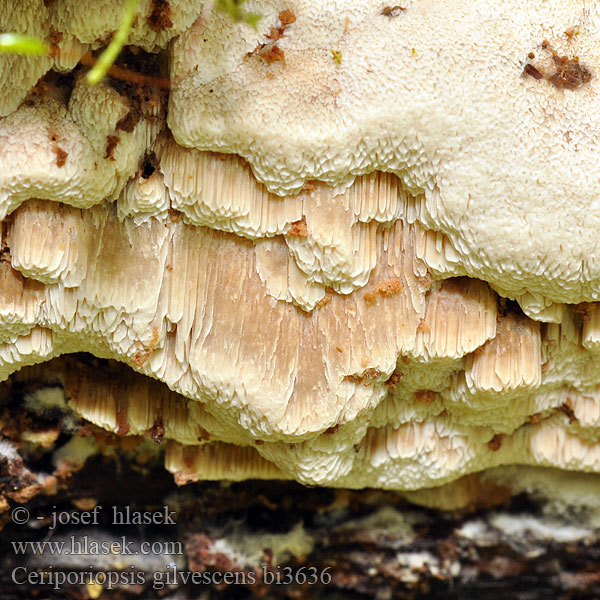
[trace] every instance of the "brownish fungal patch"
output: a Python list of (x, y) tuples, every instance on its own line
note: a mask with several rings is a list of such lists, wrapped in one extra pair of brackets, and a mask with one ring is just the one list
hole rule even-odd
[(385, 382), (389, 389), (395, 389), (398, 383), (400, 382), (404, 375), (400, 371), (396, 370), (392, 373), (392, 375), (388, 378), (389, 379)]
[(296, 17), (294, 13), (289, 9), (285, 9), (279, 13), (279, 19), (283, 26), (286, 27), (296, 21)]
[(548, 360), (541, 365), (541, 373), (543, 374), (547, 372), (550, 366), (550, 362)]
[(272, 44), (269, 44), (264, 46), (259, 50), (258, 54), (265, 62), (269, 63), (280, 62), (285, 60), (285, 54), (283, 50), (276, 45)]
[(403, 284), (399, 278), (390, 278), (380, 282), (372, 291), (364, 294), (364, 300), (367, 305), (371, 305), (375, 304), (379, 295), (384, 296), (389, 296), (397, 294), (403, 289)]
[(181, 212), (171, 208), (168, 211), (169, 220), (173, 223), (174, 223), (178, 222), (181, 218)]
[(535, 425), (541, 422), (542, 418), (542, 417), (541, 413), (535, 413), (529, 416), (529, 424)]
[(158, 32), (173, 26), (173, 23), (170, 17), (171, 13), (171, 9), (168, 0), (152, 0), (152, 9), (150, 14), (147, 18), (147, 23), (151, 29)]
[(576, 27), (571, 27), (564, 31), (565, 36), (567, 37), (569, 41), (575, 36), (579, 34), (579, 32)]
[(322, 308), (327, 305), (331, 302), (332, 298), (331, 294), (327, 294), (317, 302), (316, 305), (317, 308)]
[(560, 89), (564, 89), (575, 90), (591, 80), (592, 76), (589, 70), (584, 66), (579, 63), (579, 57), (569, 58), (565, 56), (559, 56), (553, 53), (553, 59), (557, 69), (556, 73), (550, 76), (548, 80), (551, 84)]
[(197, 436), (198, 441), (209, 441), (211, 438), (210, 434), (206, 429), (202, 428), (200, 428), (198, 438)]
[(114, 155), (114, 151), (120, 140), (120, 137), (115, 135), (109, 135), (106, 139), (106, 145), (104, 158), (113, 161), (115, 160)]
[(559, 408), (560, 411), (566, 415), (570, 424), (578, 422), (578, 420), (574, 412), (573, 407), (572, 398), (568, 398)]
[(128, 420), (127, 408), (122, 403), (121, 399), (118, 399), (118, 405), (116, 419), (118, 428), (116, 433), (118, 437), (123, 437), (127, 435), (130, 431), (130, 426)]
[(158, 422), (155, 423), (150, 432), (150, 439), (156, 443), (160, 444), (163, 441), (165, 433), (165, 429), (162, 423)]
[[(522, 73), (528, 75), (538, 80), (545, 79), (550, 83), (557, 88), (573, 90), (577, 89), (592, 79), (592, 74), (587, 68), (579, 62), (579, 57), (570, 58), (566, 56), (561, 56), (555, 51), (547, 40), (543, 40), (541, 48), (552, 53), (552, 58), (557, 70), (552, 74), (545, 74), (533, 65), (527, 62)], [(573, 27), (564, 32), (570, 40), (577, 33)], [(534, 52), (528, 54), (529, 59), (535, 58)]]
[(436, 393), (431, 390), (420, 390), (415, 393), (415, 397), (417, 401), (422, 403), (428, 405), (432, 404), (436, 399)]
[(56, 166), (60, 168), (64, 166), (66, 162), (67, 156), (68, 158), (68, 153), (60, 147), (58, 142), (58, 138), (56, 134), (51, 134), (50, 139), (52, 143), (52, 151), (56, 157)]
[(275, 42), (282, 38), (288, 26), (296, 21), (296, 16), (291, 10), (287, 9), (280, 12), (279, 15), (280, 26), (272, 27), (267, 37), (273, 42)]
[(591, 314), (596, 308), (596, 303), (588, 302), (583, 302), (573, 306), (573, 310), (575, 319), (575, 323), (579, 326), (582, 326), (584, 322), (589, 322), (591, 319)]
[(344, 382), (348, 382), (358, 384), (370, 385), (372, 381), (380, 377), (382, 374), (381, 370), (374, 368), (367, 368), (360, 374), (346, 375), (343, 379)]
[(503, 439), (504, 438), (504, 434), (495, 434), (492, 439), (488, 442), (488, 447), (493, 451), (497, 451), (501, 448)]
[(150, 357), (152, 353), (152, 349), (139, 350), (141, 351), (136, 352), (132, 359), (132, 363), (136, 366), (141, 367), (147, 362)]
[(430, 326), (426, 323), (426, 319), (425, 318), (421, 318), (417, 327), (417, 331), (420, 332), (425, 333), (429, 333), (431, 330)]
[(524, 68), (523, 73), (532, 77), (537, 80), (543, 79), (543, 74), (535, 67), (531, 64), (527, 63)]
[(303, 218), (299, 220), (292, 223), (287, 233), (291, 237), (307, 237), (308, 233), (306, 221), (304, 216)]
[(50, 47), (49, 54), (52, 58), (57, 58), (60, 54), (59, 43), (63, 40), (63, 33), (56, 30), (53, 30), (49, 38), (49, 43)]
[(398, 16), (407, 9), (396, 4), (396, 6), (387, 6), (382, 9), (380, 14), (384, 16), (392, 18)]
[[(555, 87), (559, 89), (564, 89), (575, 90), (587, 83), (592, 79), (592, 75), (588, 68), (583, 65), (579, 62), (579, 57), (570, 58), (566, 56), (561, 56), (556, 52), (548, 41), (544, 40), (541, 45), (542, 49), (547, 50), (551, 53), (556, 69), (554, 73), (549, 75), (545, 74), (529, 63), (524, 67), (524, 72), (538, 80), (544, 78)], [(577, 33), (573, 28), (564, 32), (569, 39)], [(529, 59), (533, 58), (533, 53), (529, 53)]]
[(288, 26), (296, 21), (296, 15), (290, 10), (286, 9), (279, 13), (279, 19), (280, 25), (272, 27), (266, 36), (269, 42), (260, 45), (253, 51), (248, 53), (247, 57), (256, 54), (265, 62), (270, 63), (281, 62), (285, 60), (285, 52), (275, 43), (282, 38)]
[(126, 115), (119, 120), (116, 124), (116, 129), (131, 133), (134, 129), (136, 124), (138, 123), (142, 116), (142, 112), (139, 103), (133, 102), (129, 98), (130, 108)]

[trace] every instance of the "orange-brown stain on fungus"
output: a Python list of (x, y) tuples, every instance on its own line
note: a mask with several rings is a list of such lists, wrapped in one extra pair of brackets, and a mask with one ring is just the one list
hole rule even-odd
[(60, 54), (59, 44), (63, 38), (63, 33), (56, 30), (53, 30), (49, 38), (49, 42), (50, 48), (49, 55), (53, 58), (57, 58)]
[(279, 13), (279, 19), (283, 26), (286, 27), (296, 21), (296, 17), (294, 13), (289, 9), (285, 9)]
[(171, 19), (171, 8), (168, 0), (152, 0), (151, 7), (153, 8), (147, 18), (147, 23), (152, 30), (158, 32), (173, 26), (173, 23)]
[(378, 296), (391, 296), (399, 293), (404, 287), (400, 279), (396, 278), (389, 278), (378, 283), (378, 285), (371, 291), (364, 294), (363, 299), (367, 305), (374, 305), (377, 301)]
[(578, 422), (578, 420), (574, 412), (573, 407), (573, 403), (571, 398), (567, 398), (567, 400), (560, 406), (558, 410), (565, 414), (568, 418), (569, 424), (572, 424)]
[[(541, 45), (541, 49), (550, 51), (556, 70), (554, 73), (550, 74), (545, 73), (530, 63), (526, 64), (523, 70), (523, 75), (528, 75), (537, 80), (545, 79), (556, 88), (563, 89), (575, 90), (587, 83), (592, 79), (592, 74), (587, 67), (581, 64), (577, 56), (571, 58), (559, 55), (547, 40), (544, 40)], [(564, 32), (569, 41), (578, 33), (573, 27)], [(534, 52), (529, 52), (528, 59), (535, 59)]]
[[(556, 70), (553, 74), (545, 76), (548, 82), (558, 89), (564, 89), (575, 90), (587, 83), (592, 79), (592, 74), (587, 67), (581, 64), (577, 56), (571, 58), (559, 55), (547, 40), (544, 40), (541, 45), (542, 49), (547, 50), (551, 53)], [(531, 65), (526, 65), (525, 69), (527, 73), (539, 79), (538, 74), (544, 77), (544, 74)], [(573, 30), (570, 36), (567, 29), (565, 33), (569, 39), (578, 32)], [(538, 72), (535, 76), (533, 71)]]
[(541, 372), (542, 374), (546, 373), (549, 369), (550, 365), (550, 363), (548, 360), (541, 365)]
[(266, 37), (270, 41), (258, 45), (254, 50), (246, 55), (247, 57), (257, 54), (264, 62), (268, 63), (283, 62), (285, 59), (285, 53), (276, 43), (283, 37), (288, 26), (296, 21), (296, 16), (291, 10), (287, 9), (279, 12), (279, 25), (272, 27)]
[(129, 98), (130, 107), (128, 111), (122, 118), (117, 121), (116, 125), (116, 129), (130, 133), (132, 132), (137, 124), (140, 120), (142, 116), (142, 112), (140, 106), (136, 103), (132, 102)]
[(156, 443), (160, 444), (163, 441), (165, 433), (165, 428), (161, 422), (156, 422), (153, 426), (149, 434), (150, 439)]
[(570, 58), (553, 54), (553, 58), (557, 71), (552, 75), (548, 79), (551, 84), (560, 89), (566, 89), (573, 90), (577, 89), (590, 81), (592, 77), (591, 72), (584, 66), (579, 63), (579, 57)]
[(58, 142), (58, 138), (56, 134), (51, 134), (50, 139), (52, 143), (52, 151), (56, 157), (56, 166), (60, 168), (64, 166), (66, 162), (67, 156), (68, 158), (68, 153), (60, 147)]
[(367, 368), (360, 374), (346, 375), (343, 379), (344, 382), (348, 382), (358, 384), (371, 385), (372, 381), (380, 377), (382, 374), (381, 370), (374, 368)]
[(181, 212), (171, 208), (168, 211), (169, 220), (173, 223), (177, 223), (181, 218)]
[(156, 325), (152, 329), (152, 336), (148, 343), (144, 344), (144, 348), (140, 350), (136, 353), (132, 359), (132, 363), (136, 366), (140, 367), (147, 362), (151, 355), (155, 346), (159, 339), (160, 335), (159, 329)]
[(199, 434), (197, 437), (198, 441), (209, 441), (211, 438), (210, 433), (205, 429), (200, 427)]
[(529, 416), (529, 424), (535, 425), (541, 422), (542, 418), (541, 413), (535, 413)]
[(392, 18), (399, 16), (403, 12), (407, 10), (407, 9), (401, 6), (397, 5), (395, 6), (387, 6), (382, 9), (380, 13), (381, 15)]
[(488, 445), (489, 449), (493, 451), (497, 451), (501, 448), (503, 439), (504, 438), (504, 434), (495, 434), (492, 438), (488, 443)]
[(579, 33), (576, 28), (577, 27), (569, 27), (568, 29), (564, 31), (565, 36), (567, 37), (569, 41), (575, 36)]
[(429, 333), (430, 331), (430, 327), (426, 322), (424, 318), (421, 318), (417, 327), (417, 331), (420, 332), (425, 333)]
[(543, 74), (535, 67), (531, 64), (527, 63), (524, 68), (523, 73), (528, 75), (532, 77), (537, 80), (543, 79)]
[(276, 26), (271, 28), (269, 34), (266, 36), (273, 42), (275, 42), (282, 38), (288, 26), (296, 21), (296, 16), (291, 10), (287, 9), (279, 12), (279, 20), (281, 24), (280, 26)]
[(104, 158), (113, 161), (115, 160), (114, 155), (114, 151), (120, 140), (120, 137), (115, 135), (110, 135), (106, 137), (106, 142), (105, 153)]
[(398, 383), (400, 382), (404, 375), (400, 371), (396, 370), (393, 371), (393, 372), (386, 382), (387, 387), (390, 389), (395, 389)]
[(130, 430), (130, 426), (128, 422), (127, 408), (119, 404), (117, 411), (116, 420), (118, 428), (116, 433), (120, 437), (126, 436)]
[(291, 237), (308, 237), (308, 231), (305, 216), (301, 219), (292, 223), (287, 233)]
[(397, 294), (403, 289), (403, 285), (400, 279), (396, 278), (390, 278), (381, 282), (377, 288), (379, 293), (383, 296), (388, 296)]
[(317, 300), (316, 307), (318, 308), (322, 308), (327, 305), (331, 302), (332, 298), (331, 294), (325, 294), (325, 296), (318, 301)]
[(259, 55), (265, 62), (269, 63), (280, 62), (285, 60), (285, 54), (283, 50), (276, 45), (269, 44), (265, 46), (259, 50)]
[(573, 306), (573, 311), (577, 320), (580, 321), (580, 325), (591, 320), (591, 313), (595, 310), (597, 305), (591, 302), (582, 302), (578, 304)]
[(422, 403), (428, 405), (432, 404), (436, 399), (436, 393), (431, 390), (420, 390), (415, 393), (415, 397), (417, 401)]

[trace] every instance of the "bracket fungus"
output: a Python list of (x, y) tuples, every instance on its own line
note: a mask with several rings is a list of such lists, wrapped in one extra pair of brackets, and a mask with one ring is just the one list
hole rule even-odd
[[(89, 371), (73, 374), (73, 362), (49, 363), (44, 376), (57, 379), (65, 393), (61, 410), (120, 436), (146, 436), (166, 447), (164, 461), (179, 483), (201, 479), (290, 478), (309, 485), (398, 489), (435, 502), (423, 491), (484, 470), (513, 464), (600, 473), (600, 311), (592, 310), (600, 299), (600, 110), (598, 102), (600, 58), (600, 4), (581, 0), (536, 3), (411, 0), (390, 8), (377, 1), (248, 0), (243, 7), (262, 16), (255, 30), (197, 1), (142, 2), (128, 42), (132, 56), (149, 53), (166, 66), (170, 89), (162, 94), (148, 84), (111, 79), (89, 88), (80, 57), (103, 46), (119, 24), (109, 2), (29, 0), (0, 6), (0, 28), (59, 42), (55, 57), (0, 57), (0, 218), (2, 222), (0, 265), (0, 381), (28, 376), (26, 367), (79, 351), (128, 364), (113, 378)], [(259, 49), (277, 47), (282, 60), (265, 60)]]

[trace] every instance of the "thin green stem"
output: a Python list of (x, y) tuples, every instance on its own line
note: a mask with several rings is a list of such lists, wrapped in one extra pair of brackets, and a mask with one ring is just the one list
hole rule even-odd
[(43, 42), (35, 38), (21, 34), (11, 33), (0, 34), (0, 52), (5, 53), (14, 53), (30, 55), (48, 55), (50, 50), (49, 46)]
[(121, 50), (127, 41), (137, 12), (138, 0), (127, 0), (124, 13), (118, 29), (109, 45), (101, 55), (95, 65), (89, 72), (87, 76), (87, 81), (89, 85), (94, 85), (101, 81), (115, 61)]

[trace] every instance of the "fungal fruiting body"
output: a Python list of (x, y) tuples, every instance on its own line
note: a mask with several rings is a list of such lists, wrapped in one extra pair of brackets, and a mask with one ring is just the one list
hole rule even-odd
[(62, 35), (56, 58), (0, 56), (4, 82), (11, 90), (0, 101), (0, 216), (3, 220), (0, 268), (0, 377), (5, 381), (23, 367), (80, 351), (120, 361), (142, 375), (122, 374), (123, 386), (88, 373), (74, 386), (63, 372), (64, 409), (120, 436), (147, 436), (166, 445), (165, 464), (181, 482), (197, 479), (291, 478), (307, 484), (420, 491), (499, 467), (516, 464), (600, 473), (600, 311), (599, 189), (600, 129), (596, 74), (600, 64), (600, 7), (585, 1), (532, 3), (422, 0), (387, 7), (378, 2), (247, 1), (243, 7), (261, 17), (256, 30), (195, 2), (171, 1), (167, 21), (136, 19), (130, 37), (130, 60), (160, 67), (162, 55), (168, 58), (169, 95), (148, 86), (109, 79), (90, 88), (78, 60), (118, 25), (118, 16), (83, 2), (32, 2), (22, 10), (1, 15), (11, 29), (43, 38), (58, 30)]

